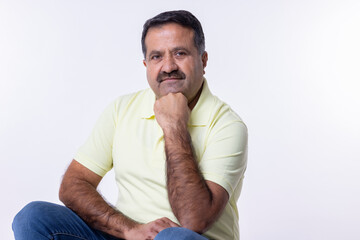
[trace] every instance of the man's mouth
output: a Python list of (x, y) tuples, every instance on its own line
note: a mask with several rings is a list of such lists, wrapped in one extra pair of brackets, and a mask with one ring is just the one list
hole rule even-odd
[(170, 73), (161, 72), (158, 77), (157, 80), (159, 83), (166, 81), (173, 81), (182, 80), (186, 78), (186, 76), (182, 71), (178, 70), (177, 70)]
[(181, 78), (169, 77), (171, 78), (167, 78), (161, 79), (160, 83), (161, 82), (168, 81), (173, 81), (182, 80), (182, 78)]

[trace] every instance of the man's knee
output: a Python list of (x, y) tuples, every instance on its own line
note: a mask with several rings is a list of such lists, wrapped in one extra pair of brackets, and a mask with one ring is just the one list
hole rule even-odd
[(28, 204), (16, 215), (13, 221), (12, 227), (15, 234), (17, 233), (26, 232), (30, 230), (30, 229), (34, 229), (38, 228), (41, 223), (48, 223), (51, 217), (49, 214), (49, 210), (50, 208), (55, 205), (50, 203), (37, 201)]
[(159, 234), (158, 233), (154, 240), (206, 240), (208, 239), (204, 237), (197, 233), (185, 228), (179, 227), (173, 227), (162, 230)]

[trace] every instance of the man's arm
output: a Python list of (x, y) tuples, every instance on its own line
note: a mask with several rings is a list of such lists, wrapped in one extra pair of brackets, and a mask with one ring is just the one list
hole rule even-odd
[(97, 191), (96, 189), (102, 178), (73, 159), (65, 174), (60, 188), (59, 195), (60, 200), (68, 207), (78, 214), (84, 221), (92, 227), (119, 238), (128, 239), (137, 239), (141, 240), (150, 238), (153, 239), (159, 231), (169, 227), (177, 226), (177, 224), (166, 218), (159, 219), (146, 224), (142, 224), (138, 223), (124, 215), (108, 204)]
[(154, 108), (156, 118), (164, 133), (165, 148), (167, 168), (167, 186), (170, 204), (175, 215), (183, 227), (185, 227), (200, 233), (205, 232), (215, 221), (220, 216), (228, 201), (229, 197), (227, 191), (219, 185), (209, 181), (205, 181), (200, 171), (196, 160), (193, 153), (190, 134), (187, 129), (187, 125), (190, 115), (190, 110), (187, 104), (187, 99), (180, 93), (171, 93), (156, 101)]

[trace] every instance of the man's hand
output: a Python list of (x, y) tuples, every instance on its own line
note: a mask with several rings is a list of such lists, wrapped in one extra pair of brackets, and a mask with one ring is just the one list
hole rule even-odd
[(172, 227), (179, 227), (179, 225), (169, 219), (165, 217), (164, 217), (151, 222), (146, 224), (140, 224), (135, 227), (131, 229), (126, 233), (125, 234), (125, 239), (138, 240), (145, 240), (154, 239), (157, 234), (164, 229)]
[(188, 101), (186, 97), (181, 93), (170, 93), (167, 95), (162, 97), (155, 102), (154, 109), (156, 119), (158, 123), (163, 130), (165, 135), (166, 131), (170, 131), (178, 128), (185, 129), (187, 128), (187, 124), (189, 120), (190, 116), (190, 110), (188, 106)]

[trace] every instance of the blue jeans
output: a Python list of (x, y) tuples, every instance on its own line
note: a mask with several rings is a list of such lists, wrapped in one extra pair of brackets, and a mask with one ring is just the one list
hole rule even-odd
[(154, 240), (206, 240), (208, 239), (202, 236), (197, 233), (185, 228), (179, 227), (172, 227), (163, 230), (157, 234)]
[[(60, 205), (46, 202), (32, 202), (25, 206), (15, 217), (13, 223), (13, 229), (16, 240), (96, 240), (115, 240), (116, 238), (107, 234), (90, 227), (76, 214), (68, 208)], [(190, 230), (183, 228), (169, 228), (162, 231), (156, 236), (155, 240), (167, 240), (171, 239), (182, 240), (205, 240), (207, 239)]]

